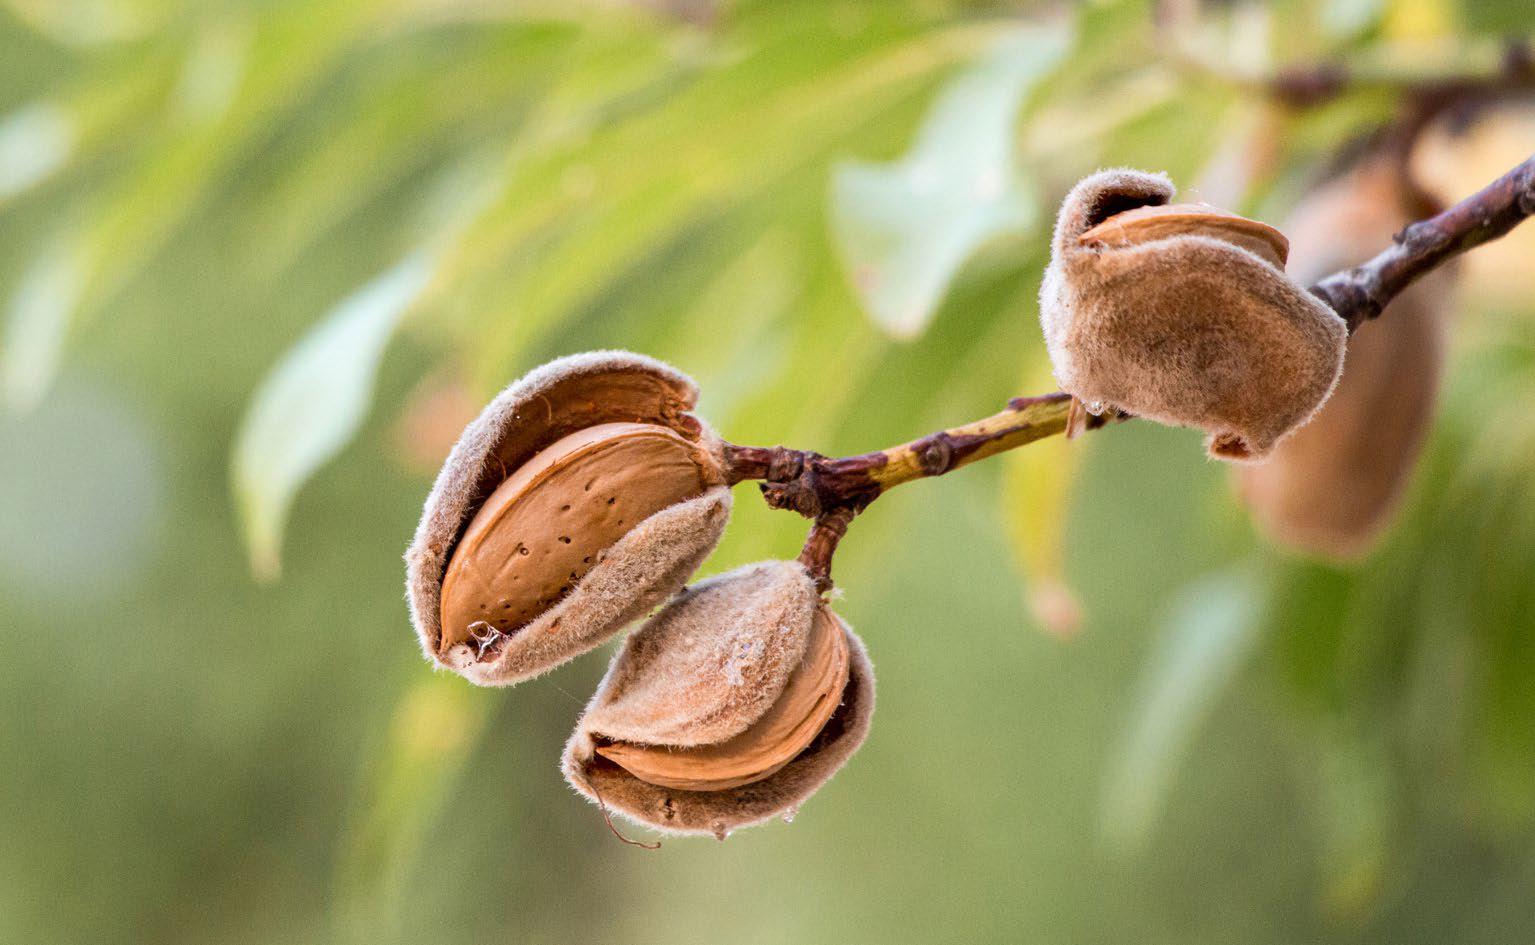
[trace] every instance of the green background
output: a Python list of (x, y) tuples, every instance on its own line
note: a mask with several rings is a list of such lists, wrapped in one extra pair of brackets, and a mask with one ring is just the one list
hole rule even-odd
[[(606, 661), (605, 650), (513, 690), (478, 690), (423, 663), (403, 605), (401, 561), (441, 447), (409, 422), (433, 389), (479, 401), (549, 356), (602, 347), (632, 347), (673, 362), (703, 384), (701, 411), (729, 439), (845, 453), (877, 448), (993, 412), (1011, 395), (1047, 390), (1034, 303), (1051, 208), (1075, 178), (1103, 164), (1133, 163), (1195, 178), (1260, 109), (1238, 77), (1180, 59), (1144, 4), (1104, 3), (1063, 11), (988, 2), (492, 3), (475, 0), (6, 0), (0, 4), (0, 279), (11, 402), (0, 414), (0, 939), (9, 942), (1273, 942), (1512, 942), (1535, 925), (1535, 291), (1506, 272), (1467, 272), (1442, 412), (1400, 522), (1376, 556), (1346, 569), (1290, 558), (1263, 543), (1194, 433), (1129, 423), (1077, 442), (1070, 467), (1029, 469), (995, 461), (893, 492), (854, 525), (837, 559), (838, 609), (866, 640), (879, 675), (878, 709), (869, 742), (796, 819), (715, 840), (669, 840), (654, 854), (619, 845), (556, 771), (559, 752)], [(403, 304), (354, 437), (339, 420), (295, 486), (276, 580), (255, 581), (248, 544), (276, 519), (245, 503), (236, 445), (275, 365), (349, 294), (417, 251), (439, 262), (430, 289)], [(1235, 67), (1344, 59), (1377, 76), (1481, 67), (1508, 29), (1529, 29), (1522, 2), (1224, 5), (1174, 32)], [(891, 259), (879, 233), (926, 234), (976, 208), (951, 192), (861, 202), (837, 181), (905, 154), (949, 94), (961, 97), (932, 153), (958, 174), (999, 115), (1016, 214), (975, 217), (911, 339), (890, 338), (857, 281), (860, 258)], [(1236, 195), (1247, 211), (1277, 219), (1336, 150), (1392, 113), (1394, 92), (1370, 83), (1329, 105), (1283, 117), (1276, 161)], [(1025, 603), (1039, 549), (1015, 537), (1040, 516), (1064, 518), (1064, 568), (1086, 616), (1070, 640), (1043, 631)], [(705, 571), (797, 553), (804, 526), (739, 486), (731, 530)], [(963, 86), (1025, 21), (1054, 23), (1066, 45), (1032, 77), (999, 80), (1004, 107)], [(367, 345), (338, 346), (319, 359), (327, 378), (374, 370)], [(328, 422), (323, 391), (276, 424), (284, 436)], [(1510, 165), (1535, 149), (1530, 123), (1513, 123)], [(920, 238), (892, 279), (934, 260)]]

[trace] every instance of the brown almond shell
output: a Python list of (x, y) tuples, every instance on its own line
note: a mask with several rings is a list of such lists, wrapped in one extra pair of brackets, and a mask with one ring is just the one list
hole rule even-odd
[[(616, 657), (566, 748), (561, 768), (576, 791), (635, 822), (668, 833), (722, 836), (740, 828), (792, 813), (844, 765), (867, 735), (874, 704), (874, 673), (862, 643), (841, 618), (824, 610), (845, 636), (848, 653), (847, 681), (840, 704), (807, 748), (766, 778), (722, 790), (692, 791), (646, 783), (597, 753), (596, 747), (616, 739), (652, 745), (696, 745), (723, 742), (752, 726), (771, 706), (794, 670), (794, 649), (801, 650), (820, 605), (809, 576), (797, 562), (768, 562), (701, 583), (705, 594), (668, 606), (633, 634)], [(799, 639), (768, 655), (780, 633)], [(693, 712), (689, 718), (666, 701), (680, 698)], [(660, 655), (681, 649), (683, 659)], [(707, 621), (710, 613), (720, 614), (720, 622)], [(734, 582), (739, 595), (727, 594)]]
[[(1063, 201), (1040, 298), (1040, 317), (1056, 377), (1066, 393), (1147, 419), (1205, 430), (1212, 457), (1254, 461), (1312, 416), (1330, 394), (1341, 370), (1347, 333), (1342, 320), (1273, 262), (1279, 246), (1267, 226), (1216, 211), (1164, 206), (1175, 192), (1165, 176), (1115, 169), (1093, 175), (1080, 182)], [(1120, 214), (1130, 215), (1126, 226), (1114, 221)]]
[(1233, 214), (1207, 204), (1167, 204), (1139, 207), (1116, 214), (1078, 236), (1078, 243), (1085, 246), (1097, 244), (1118, 249), (1184, 235), (1205, 235), (1245, 249), (1282, 270), (1289, 256), (1289, 241), (1282, 232), (1270, 225)]
[[(721, 474), (720, 443), (703, 421), (691, 414), (698, 390), (689, 377), (652, 358), (621, 351), (601, 351), (565, 357), (540, 367), (503, 390), (465, 430), (438, 475), (407, 553), (407, 595), (414, 625), (425, 656), (481, 685), (505, 685), (532, 677), (597, 646), (676, 592), (715, 546), (728, 518), (731, 497)], [(661, 424), (697, 443), (700, 466), (709, 484), (700, 495), (658, 511), (631, 529), (551, 608), (484, 651), (474, 643), (443, 643), (441, 615), (443, 575), (465, 530), (488, 496), (524, 463), (565, 436), (607, 422)]]

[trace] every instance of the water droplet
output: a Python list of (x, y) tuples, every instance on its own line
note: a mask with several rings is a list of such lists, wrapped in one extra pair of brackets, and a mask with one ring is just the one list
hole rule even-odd
[(730, 831), (727, 827), (724, 822), (715, 822), (712, 826), (712, 831), (717, 840), (724, 841), (730, 835)]
[(784, 811), (781, 817), (782, 821), (786, 824), (792, 824), (798, 813), (798, 807), (792, 807)]
[(1106, 409), (1105, 405), (1102, 401), (1094, 400), (1085, 403), (1085, 410), (1094, 416), (1101, 416)]

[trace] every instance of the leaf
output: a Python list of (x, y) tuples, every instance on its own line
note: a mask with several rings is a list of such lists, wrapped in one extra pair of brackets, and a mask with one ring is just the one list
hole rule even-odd
[(17, 109), (0, 119), (0, 201), (24, 191), (46, 179), (67, 163), (73, 152), (77, 132), (71, 117), (63, 108), (51, 103), (34, 103)]
[[(1025, 605), (1043, 628), (1057, 637), (1071, 637), (1081, 625), (1081, 611), (1077, 595), (1065, 575), (1065, 544), (1073, 487), (1087, 443), (1054, 435), (1005, 454), (1003, 470), (1002, 513), (1013, 554), (1025, 579)], [(1032, 371), (1025, 390), (1042, 392), (1054, 385), (1047, 369), (1041, 368)]]
[(375, 942), (394, 938), (409, 898), (404, 888), (430, 828), (449, 800), (484, 732), (495, 703), (452, 675), (435, 675), (416, 682), (398, 699), (384, 746), (361, 784), (355, 812), (342, 839), (337, 869), (335, 916), (340, 941)]
[(952, 81), (939, 96), (908, 155), (888, 165), (846, 161), (834, 171), (831, 201), (834, 234), (851, 282), (873, 320), (895, 338), (910, 339), (923, 333), (954, 276), (979, 247), (997, 236), (1026, 232), (1036, 224), (1040, 210), (1031, 182), (1015, 167), (1013, 124), (1023, 98), (1063, 57), (1071, 40), (1071, 29), (1052, 25), (1026, 29), (1000, 44), (990, 55)]
[(52, 245), (37, 257), (23, 276), (10, 301), (5, 327), (4, 348), (0, 352), (0, 397), (9, 408), (22, 411), (34, 408), (44, 395), (60, 361), (70, 313), (77, 301), (81, 288), (80, 258), (75, 246), (67, 241)]
[(1399, 815), (1393, 795), (1391, 760), (1378, 741), (1342, 730), (1323, 732), (1315, 744), (1319, 753), (1315, 770), (1319, 781), (1315, 795), (1323, 848), (1319, 868), (1325, 883), (1324, 900), (1331, 913), (1348, 918), (1363, 918), (1379, 900), (1385, 884), (1391, 879), (1390, 858), (1393, 820)]
[(1337, 40), (1348, 40), (1359, 36), (1378, 26), (1385, 13), (1385, 0), (1332, 0), (1320, 7), (1321, 27), (1328, 37)]
[[(693, 231), (766, 195), (779, 201), (806, 193), (804, 218), (818, 240), (823, 230), (823, 164), (848, 147), (871, 117), (905, 100), (932, 81), (932, 76), (995, 40), (1003, 32), (990, 22), (916, 33), (905, 16), (885, 16), (848, 43), (827, 45), (806, 41), (824, 30), (823, 13), (795, 13), (792, 28), (774, 36), (771, 48), (710, 63), (696, 76), (650, 85), (655, 91), (620, 106), (618, 115), (592, 123), (590, 133), (571, 135), (569, 123), (552, 112), (521, 137), (507, 192), (467, 234), (445, 263), (441, 286), (452, 287), (454, 309), (487, 313), (475, 319), (476, 369), (485, 383), (500, 378), (534, 340), (606, 295), (625, 297), (635, 282), (648, 283), (654, 258)], [(520, 313), (515, 323), (493, 316), (510, 308)], [(754, 38), (744, 34), (739, 40), (750, 49)], [(592, 121), (578, 114), (576, 129)], [(845, 297), (840, 280), (832, 286)]]
[(341, 450), (358, 429), (366, 413), (381, 356), (399, 320), (427, 286), (433, 271), (429, 256), (415, 253), (344, 300), (282, 358), (257, 390), (238, 434), (233, 461), (233, 490), (256, 578), (269, 581), (278, 575), (282, 534), (294, 495), (312, 473)]
[(39, 33), (58, 43), (82, 47), (125, 42), (142, 37), (157, 26), (174, 5), (164, 0), (6, 0), (5, 5), (9, 13)]
[(1203, 577), (1182, 591), (1165, 620), (1159, 640), (1135, 698), (1133, 717), (1110, 764), (1102, 805), (1104, 835), (1112, 844), (1132, 850), (1145, 841), (1164, 805), (1178, 767), (1198, 727), (1252, 649), (1260, 626), (1265, 594), (1254, 574), (1246, 570), (1232, 570)]
[[(317, 82), (377, 21), (375, 8), (364, 0), (336, 0), (320, 9), (312, 5), (288, 5), (265, 21), (265, 29), (252, 39), (243, 20), (212, 25), (198, 40), (211, 48), (193, 53), (182, 76), (185, 81), (201, 81), (195, 75), (200, 57), (237, 56), (250, 67), (226, 60), (218, 65), (226, 74), (216, 81), (227, 86), (201, 102), (184, 89), (175, 97), (178, 114), (161, 129), (158, 138), (120, 171), (93, 201), (72, 239), (78, 244), (82, 289), (61, 316), (66, 325), (100, 311), (160, 250), (181, 225), (278, 121), (302, 101), (301, 91)], [(92, 129), (83, 123), (82, 136)]]

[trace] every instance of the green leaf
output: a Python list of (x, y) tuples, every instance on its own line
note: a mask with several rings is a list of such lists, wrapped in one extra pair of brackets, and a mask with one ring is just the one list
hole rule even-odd
[(417, 681), (405, 691), (396, 705), (385, 742), (360, 786), (356, 809), (341, 842), (334, 913), (340, 942), (393, 940), (409, 900), (405, 886), (432, 824), (455, 793), (467, 763), (481, 740), (495, 702), (454, 676), (436, 675)]
[(1183, 589), (1170, 611), (1133, 704), (1134, 715), (1111, 762), (1103, 800), (1102, 813), (1105, 836), (1115, 845), (1131, 850), (1145, 841), (1163, 808), (1173, 779), (1198, 727), (1241, 666), (1257, 639), (1265, 594), (1255, 575), (1247, 570), (1233, 570), (1208, 576)]
[(23, 276), (9, 302), (4, 336), (5, 344), (0, 353), (0, 397), (9, 408), (28, 411), (40, 401), (57, 369), (69, 321), (69, 314), (77, 302), (81, 288), (80, 258), (75, 245), (66, 241), (53, 244), (36, 258)]
[[(1077, 596), (1065, 574), (1065, 547), (1070, 506), (1081, 461), (1089, 443), (1054, 435), (1007, 454), (1004, 459), (1001, 515), (1007, 527), (1010, 548), (1025, 580), (1024, 597), (1026, 607), (1045, 630), (1059, 637), (1071, 637), (1080, 625), (1081, 611)], [(1033, 369), (1024, 390), (1045, 392), (1053, 384), (1047, 366)]]
[(357, 431), (367, 411), (380, 358), (401, 317), (425, 289), (434, 270), (427, 256), (412, 255), (344, 300), (283, 357), (257, 390), (238, 434), (233, 461), (233, 489), (254, 571), (258, 579), (271, 580), (278, 575), (282, 534), (295, 493), (315, 470), (338, 453)]
[(72, 239), (78, 245), (82, 287), (69, 308), (60, 314), (65, 325), (100, 311), (155, 254), (273, 126), (302, 100), (300, 93), (323, 77), (377, 21), (376, 10), (364, 0), (339, 0), (320, 9), (304, 4), (290, 4), (264, 22), (266, 28), (251, 40), (242, 19), (212, 25), (198, 42), (211, 45), (212, 53), (193, 51), (190, 71), (182, 70), (183, 81), (200, 82), (195, 73), (201, 56), (239, 53), (251, 66), (242, 71), (237, 63), (224, 61), (219, 68), (233, 70), (217, 81), (227, 86), (201, 102), (183, 86), (175, 111), (156, 139), (97, 195)]
[(1032, 181), (1015, 166), (1013, 124), (1024, 97), (1063, 57), (1070, 44), (1072, 30), (1060, 25), (1028, 28), (999, 45), (990, 55), (949, 83), (932, 108), (910, 152), (891, 164), (844, 163), (835, 170), (831, 197), (833, 225), (840, 253), (858, 294), (873, 320), (895, 338), (914, 338), (924, 331), (954, 276), (979, 247), (1000, 235), (1028, 232), (1039, 219), (1039, 207)]
[(11, 197), (43, 181), (67, 163), (73, 152), (77, 132), (71, 117), (63, 108), (51, 103), (34, 103), (17, 109), (0, 119), (0, 201)]
[(1337, 915), (1354, 918), (1366, 915), (1382, 895), (1384, 884), (1392, 878), (1389, 866), (1393, 822), (1397, 815), (1390, 759), (1376, 740), (1344, 731), (1328, 731), (1317, 738), (1316, 774), (1320, 782), (1314, 796), (1321, 822), (1323, 850), (1319, 869), (1325, 882), (1324, 902)]

